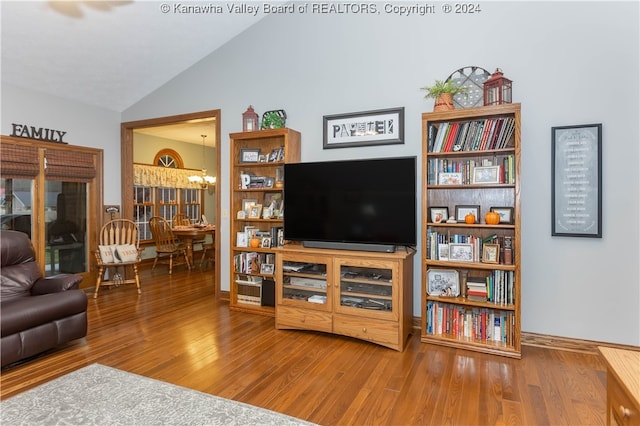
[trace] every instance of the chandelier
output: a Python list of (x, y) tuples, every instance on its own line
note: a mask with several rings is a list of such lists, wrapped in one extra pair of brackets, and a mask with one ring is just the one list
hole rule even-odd
[(216, 178), (211, 176), (207, 175), (207, 171), (205, 165), (206, 163), (205, 158), (205, 139), (208, 135), (201, 135), (202, 139), (202, 146), (203, 154), (202, 152), (203, 162), (203, 166), (201, 170), (201, 175), (195, 175), (189, 176), (189, 182), (196, 183), (203, 189), (207, 189), (209, 185), (214, 185), (216, 182)]

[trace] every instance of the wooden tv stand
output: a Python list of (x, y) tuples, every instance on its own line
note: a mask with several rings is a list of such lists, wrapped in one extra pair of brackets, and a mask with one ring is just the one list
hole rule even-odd
[(297, 245), (287, 245), (276, 250), (276, 329), (289, 329), (312, 330), (343, 335), (365, 340), (403, 352), (409, 335), (412, 331), (413, 289), (413, 250), (402, 248), (393, 253), (307, 248)]

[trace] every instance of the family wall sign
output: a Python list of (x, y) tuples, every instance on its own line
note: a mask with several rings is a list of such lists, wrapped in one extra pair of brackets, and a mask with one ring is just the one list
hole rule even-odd
[(29, 125), (12, 123), (12, 132), (10, 136), (34, 139), (65, 144), (68, 142), (62, 141), (67, 132), (58, 130), (40, 127), (30, 126)]

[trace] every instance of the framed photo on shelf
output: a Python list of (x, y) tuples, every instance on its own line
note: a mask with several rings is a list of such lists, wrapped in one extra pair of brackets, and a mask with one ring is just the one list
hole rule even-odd
[(259, 219), (261, 214), (262, 209), (262, 205), (260, 204), (255, 204), (250, 207), (248, 217), (251, 219)]
[(512, 207), (492, 207), (491, 206), (490, 211), (498, 213), (500, 216), (500, 222), (498, 223), (505, 224), (513, 224), (514, 222), (514, 208)]
[(461, 223), (465, 223), (465, 216), (471, 213), (476, 217), (476, 220), (478, 220), (480, 211), (480, 205), (455, 205), (455, 217), (457, 222)]
[(249, 239), (254, 238), (255, 235), (258, 230), (255, 226), (246, 225), (243, 229), (245, 234), (246, 234), (248, 240)]
[(602, 238), (602, 124), (552, 127), (552, 180), (551, 184), (552, 196), (551, 204), (552, 214), (552, 236)]
[(264, 183), (264, 187), (267, 188), (273, 188), (274, 186), (275, 179), (272, 177), (266, 177)]
[(430, 207), (430, 218), (431, 222), (435, 223), (439, 223), (444, 222), (448, 219), (449, 216), (448, 207), (444, 206), (440, 207)]
[(270, 248), (271, 246), (271, 238), (269, 237), (263, 237), (261, 240), (261, 248)]
[(259, 148), (255, 149), (251, 148), (252, 149), (246, 148), (245, 149), (241, 149), (240, 154), (240, 163), (254, 163), (259, 162), (260, 156), (260, 150)]
[(242, 202), (242, 209), (245, 213), (247, 217), (248, 215), (249, 217), (250, 209), (252, 206), (257, 204), (258, 200), (256, 199), (243, 199)]
[(367, 111), (334, 115), (327, 115), (323, 117), (323, 149), (377, 145), (404, 144), (404, 107), (399, 108)]
[(472, 184), (496, 184), (501, 183), (501, 172), (500, 174), (501, 166), (482, 166), (480, 167), (475, 167), (473, 171), (473, 177)]
[(459, 272), (454, 269), (429, 269), (427, 272), (428, 287), (427, 292), (429, 296), (454, 297), (459, 296), (460, 292)]
[(260, 266), (260, 273), (264, 275), (273, 275), (274, 271), (274, 265), (272, 264), (262, 263)]
[(281, 148), (276, 148), (271, 151), (271, 152), (268, 159), (269, 162), (275, 162), (279, 160), (281, 150), (283, 149)]
[(449, 244), (447, 243), (439, 243), (438, 246), (438, 260), (446, 261), (449, 260)]
[(474, 258), (473, 253), (473, 245), (465, 243), (450, 243), (449, 246), (449, 261), (466, 262), (473, 262)]
[(458, 172), (439, 172), (438, 175), (438, 185), (462, 185), (462, 173)]
[(483, 248), (482, 263), (499, 263), (499, 258), (500, 248), (498, 244), (483, 244)]

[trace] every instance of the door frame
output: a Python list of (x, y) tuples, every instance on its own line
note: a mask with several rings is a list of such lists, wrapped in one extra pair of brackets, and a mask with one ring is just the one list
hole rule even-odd
[(220, 121), (221, 109), (203, 111), (127, 122), (121, 123), (121, 217), (133, 219), (133, 197), (129, 196), (133, 186), (133, 139), (134, 130), (138, 128), (154, 127), (178, 123), (191, 120), (210, 118), (215, 118), (216, 186), (215, 196), (216, 202), (216, 211), (215, 224), (216, 228), (214, 246), (215, 244), (215, 260), (214, 264), (215, 290), (216, 298), (220, 298), (220, 240), (219, 235), (221, 215), (220, 205), (221, 199), (220, 183), (221, 167), (221, 144), (220, 133), (221, 125)]

